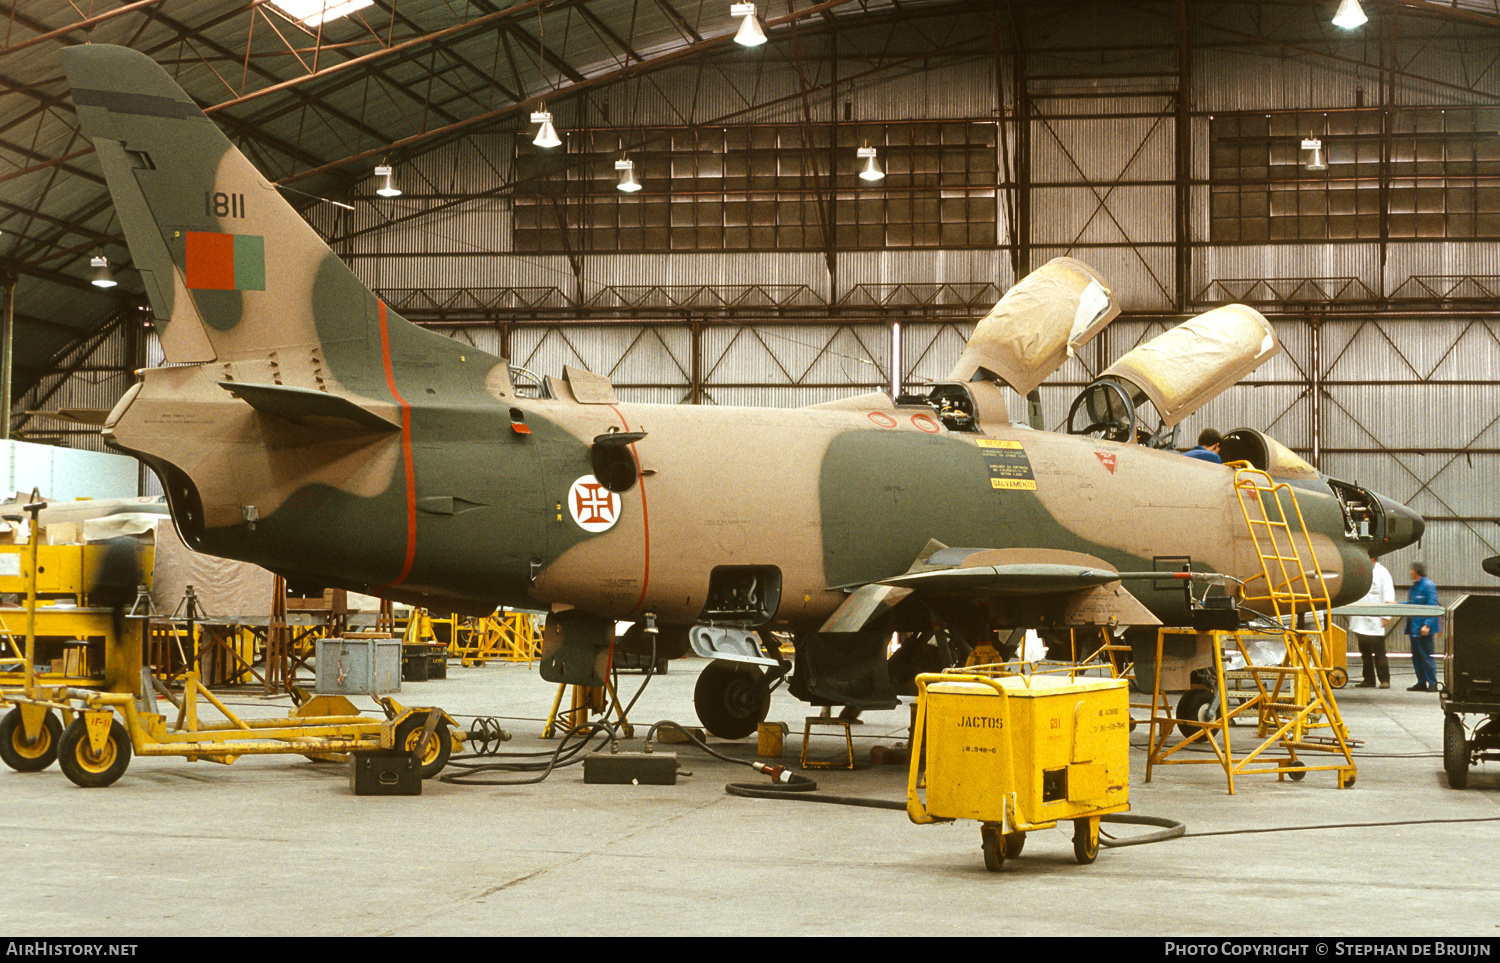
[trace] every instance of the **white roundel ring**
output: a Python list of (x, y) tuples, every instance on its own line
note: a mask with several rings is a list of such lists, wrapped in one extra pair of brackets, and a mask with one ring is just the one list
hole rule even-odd
[(607, 489), (591, 474), (580, 477), (572, 484), (567, 496), (567, 506), (575, 523), (584, 530), (593, 533), (604, 532), (613, 527), (620, 517), (621, 500), (618, 494)]

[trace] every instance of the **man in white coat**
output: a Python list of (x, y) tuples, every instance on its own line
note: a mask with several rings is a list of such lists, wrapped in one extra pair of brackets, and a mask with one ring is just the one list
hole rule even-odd
[[(1348, 623), (1350, 632), (1356, 636), (1360, 653), (1363, 676), (1358, 688), (1374, 688), (1378, 684), (1381, 689), (1389, 688), (1389, 670), (1385, 644), (1386, 629), (1391, 619), (1372, 616), (1350, 616)], [(1358, 604), (1395, 603), (1395, 596), (1393, 582), (1388, 570), (1378, 561), (1374, 561), (1371, 587), (1369, 592)]]

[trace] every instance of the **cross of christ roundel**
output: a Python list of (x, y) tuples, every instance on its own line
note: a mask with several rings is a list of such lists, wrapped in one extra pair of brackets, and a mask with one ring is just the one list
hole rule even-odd
[(619, 495), (606, 489), (593, 475), (584, 475), (573, 483), (567, 497), (568, 508), (575, 523), (586, 531), (596, 533), (606, 531), (613, 527), (619, 518), (621, 503)]

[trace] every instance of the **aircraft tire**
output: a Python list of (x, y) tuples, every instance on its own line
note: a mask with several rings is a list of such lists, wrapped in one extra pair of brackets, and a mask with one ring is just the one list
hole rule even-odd
[[(1217, 721), (1210, 711), (1213, 700), (1213, 691), (1203, 687), (1196, 687), (1188, 690), (1180, 699), (1177, 708), (1176, 719), (1208, 722)], [(1186, 738), (1200, 731), (1200, 727), (1189, 722), (1179, 722), (1178, 729), (1181, 735)]]
[(35, 772), (47, 769), (58, 757), (58, 747), (63, 730), (62, 724), (54, 712), (47, 712), (42, 731), (36, 742), (27, 743), (19, 708), (14, 708), (0, 720), (0, 760), (17, 772)]
[(1459, 716), (1455, 714), (1449, 714), (1445, 717), (1444, 730), (1444, 765), (1450, 789), (1461, 790), (1466, 788), (1469, 763), (1469, 747), (1465, 738), (1463, 726)]
[(713, 660), (700, 674), (695, 686), (694, 704), (699, 720), (711, 734), (724, 739), (740, 739), (755, 733), (760, 722), (765, 721), (770, 705), (770, 691), (764, 680), (764, 673), (756, 666), (724, 660)]

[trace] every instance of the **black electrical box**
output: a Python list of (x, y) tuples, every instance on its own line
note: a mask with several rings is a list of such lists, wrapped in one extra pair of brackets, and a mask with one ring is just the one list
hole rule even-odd
[(1234, 631), (1238, 629), (1240, 620), (1235, 598), (1227, 596), (1210, 596), (1204, 599), (1201, 607), (1191, 607), (1189, 615), (1191, 627), (1198, 631)]
[(626, 752), (617, 753), (597, 752), (584, 758), (584, 780), (586, 784), (675, 785), (677, 769), (677, 754), (673, 752), (658, 752), (648, 753)]
[(418, 760), (409, 751), (380, 749), (350, 753), (350, 787), (356, 796), (385, 796), (422, 795), (422, 782)]
[(1448, 622), (1442, 626), (1442, 634), (1446, 636), (1449, 658), (1445, 666), (1446, 697), (1454, 703), (1473, 707), (1451, 710), (1462, 712), (1500, 712), (1500, 596), (1467, 595), (1448, 609)]

